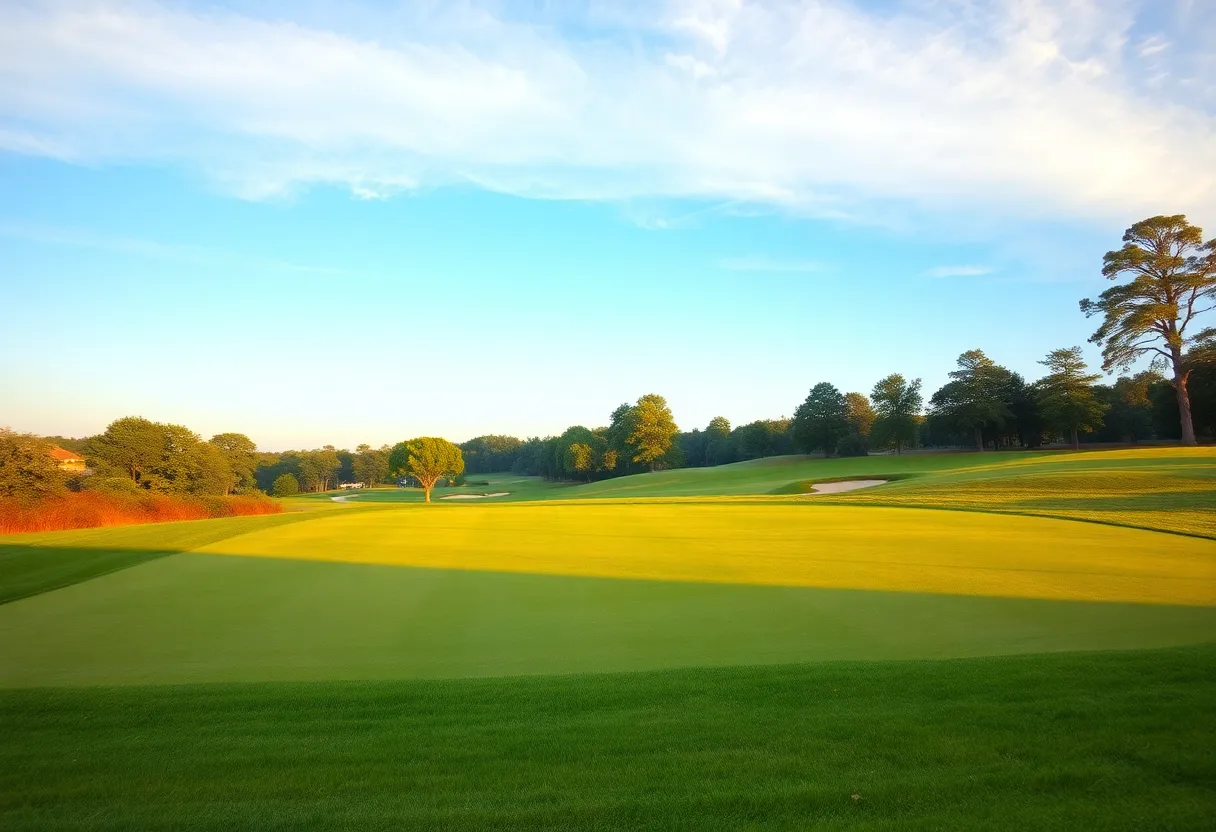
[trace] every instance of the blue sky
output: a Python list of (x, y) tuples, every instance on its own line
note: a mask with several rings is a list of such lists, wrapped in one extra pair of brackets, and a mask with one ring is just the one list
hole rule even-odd
[(865, 392), (889, 371), (924, 379), (927, 394), (941, 384), (959, 352), (975, 347), (1033, 379), (1050, 348), (1084, 343), (1094, 326), (1077, 312), (1077, 300), (1103, 290), (1100, 262), (1128, 224), (1151, 214), (1184, 212), (1212, 232), (1216, 214), (1216, 7), (1199, 2), (885, 0), (881, 2), (525, 4), (7, 3), (0, 7), (0, 279), (6, 312), (0, 334), (0, 424), (42, 433), (89, 434), (127, 413), (186, 424), (202, 433), (243, 430), (265, 448), (392, 442), (426, 432), (461, 440), (480, 433), (551, 434), (572, 424), (601, 425), (616, 405), (650, 391), (666, 395), (682, 428), (788, 415), (818, 380)]

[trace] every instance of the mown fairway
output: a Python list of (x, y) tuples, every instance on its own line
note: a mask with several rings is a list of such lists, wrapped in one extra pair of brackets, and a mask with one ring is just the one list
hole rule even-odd
[[(1, 538), (0, 560), (0, 714), (0, 828), (528, 827), (797, 828), (1203, 828), (1216, 809), (1213, 652), (1216, 639), (1216, 453), (1164, 449), (1090, 454), (916, 455), (845, 460), (766, 460), (718, 469), (667, 472), (584, 486), (550, 486), (504, 475), (487, 478), (511, 497), (414, 506), (412, 491), (371, 491), (341, 505), (322, 495), (297, 499), (301, 514)], [(833, 496), (807, 495), (811, 482), (884, 474), (896, 480), (876, 489)]]

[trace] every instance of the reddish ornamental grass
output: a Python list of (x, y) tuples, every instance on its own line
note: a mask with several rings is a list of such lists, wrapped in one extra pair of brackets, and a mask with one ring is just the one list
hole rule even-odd
[(98, 527), (280, 513), (284, 510), (279, 502), (260, 495), (180, 497), (155, 494), (119, 495), (85, 491), (60, 495), (31, 503), (0, 499), (0, 534), (53, 531)]

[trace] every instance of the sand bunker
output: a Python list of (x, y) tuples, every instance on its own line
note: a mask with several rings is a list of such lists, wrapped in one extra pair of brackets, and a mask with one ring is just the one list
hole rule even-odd
[(496, 493), (478, 494), (459, 494), (449, 495), (439, 498), (444, 500), (459, 499), (476, 499), (506, 496), (511, 492), (494, 492)]
[(827, 494), (844, 492), (881, 485), (889, 481), (876, 479), (874, 480), (857, 480), (836, 482), (817, 484), (812, 484), (813, 494)]
[(359, 495), (345, 495), (341, 496), (330, 497), (333, 502), (346, 502)]

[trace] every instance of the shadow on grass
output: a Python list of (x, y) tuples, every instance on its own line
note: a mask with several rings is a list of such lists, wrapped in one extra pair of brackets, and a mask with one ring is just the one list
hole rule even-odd
[(54, 590), (166, 556), (182, 552), (251, 531), (313, 519), (318, 515), (306, 514), (278, 514), (243, 517), (135, 525), (0, 537), (0, 604)]

